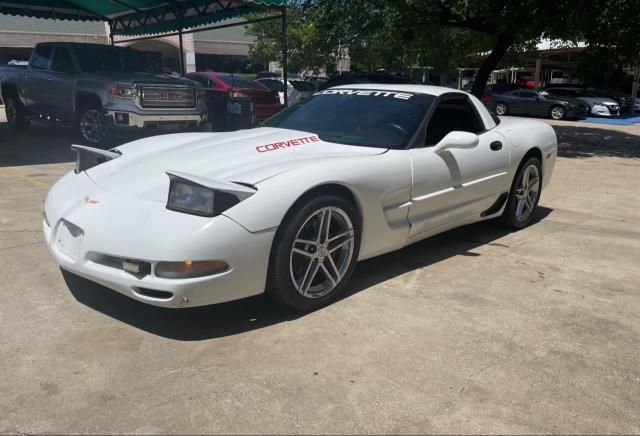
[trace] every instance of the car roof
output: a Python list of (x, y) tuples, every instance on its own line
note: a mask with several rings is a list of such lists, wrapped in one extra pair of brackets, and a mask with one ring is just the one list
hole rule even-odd
[(415, 93), (429, 94), (434, 96), (438, 96), (449, 93), (457, 93), (467, 95), (469, 95), (469, 93), (459, 90), (451, 88), (438, 86), (428, 85), (402, 84), (382, 84), (368, 83), (366, 84), (353, 84), (341, 85), (329, 88), (330, 89), (355, 89), (372, 90), (391, 91)]
[(241, 74), (235, 74), (223, 72), (222, 72), (203, 71), (205, 72), (199, 72), (187, 73), (190, 74), (195, 74), (204, 76), (217, 77), (229, 77), (234, 76), (236, 77), (247, 78), (247, 77)]

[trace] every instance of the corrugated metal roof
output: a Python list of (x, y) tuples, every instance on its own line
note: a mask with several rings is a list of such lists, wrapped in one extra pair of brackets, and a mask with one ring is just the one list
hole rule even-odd
[(122, 35), (151, 35), (176, 31), (180, 29), (197, 27), (249, 14), (284, 8), (288, 0), (135, 0), (115, 1), (77, 0), (31, 0), (27, 2), (18, 0), (0, 0), (0, 14), (29, 17), (79, 21), (109, 21), (113, 34)]
[(105, 26), (105, 22), (87, 21), (75, 21), (31, 18), (27, 17), (4, 15), (0, 14), (0, 32), (6, 31), (11, 32), (22, 32), (54, 34), (98, 35), (102, 36), (106, 34)]

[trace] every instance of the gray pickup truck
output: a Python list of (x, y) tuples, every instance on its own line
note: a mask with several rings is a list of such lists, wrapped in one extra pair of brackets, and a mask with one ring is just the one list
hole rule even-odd
[(110, 136), (118, 131), (161, 130), (182, 130), (199, 128), (207, 122), (207, 111), (204, 92), (199, 84), (187, 79), (168, 76), (144, 53), (128, 48), (95, 44), (61, 43), (41, 43), (34, 48), (28, 66), (20, 65), (0, 66), (0, 88), (9, 124), (16, 129), (28, 128), (31, 119), (62, 122), (76, 128), (80, 140), (91, 145), (98, 145), (109, 142)]

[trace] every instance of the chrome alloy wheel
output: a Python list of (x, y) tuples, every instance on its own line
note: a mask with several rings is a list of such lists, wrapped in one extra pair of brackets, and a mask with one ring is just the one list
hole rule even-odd
[(497, 103), (494, 109), (497, 115), (505, 115), (507, 112), (507, 106), (503, 103)]
[(527, 221), (536, 208), (540, 187), (540, 180), (539, 171), (536, 165), (529, 165), (523, 170), (521, 179), (515, 191), (516, 207), (515, 215), (517, 220), (521, 222)]
[(102, 117), (102, 115), (98, 109), (89, 109), (82, 113), (79, 123), (80, 125), (80, 131), (83, 138), (95, 144), (99, 143), (105, 138), (105, 129)]
[(340, 282), (349, 268), (355, 247), (355, 234), (351, 220), (345, 211), (337, 207), (324, 207), (311, 214), (300, 228), (294, 240), (290, 255), (290, 275), (296, 290), (303, 296), (309, 298), (320, 298), (331, 292)]
[(565, 115), (565, 110), (561, 107), (557, 106), (553, 108), (551, 112), (551, 117), (555, 120), (561, 120), (563, 119)]

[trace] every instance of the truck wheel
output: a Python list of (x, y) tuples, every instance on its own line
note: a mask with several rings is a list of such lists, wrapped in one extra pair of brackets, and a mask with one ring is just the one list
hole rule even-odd
[(80, 139), (89, 145), (96, 146), (104, 145), (107, 137), (107, 131), (104, 121), (101, 107), (95, 104), (91, 104), (80, 107), (78, 113), (77, 128)]
[(11, 128), (18, 130), (24, 130), (28, 128), (30, 124), (30, 120), (26, 118), (26, 112), (24, 107), (18, 99), (17, 96), (12, 95), (5, 97), (5, 109), (7, 121)]

